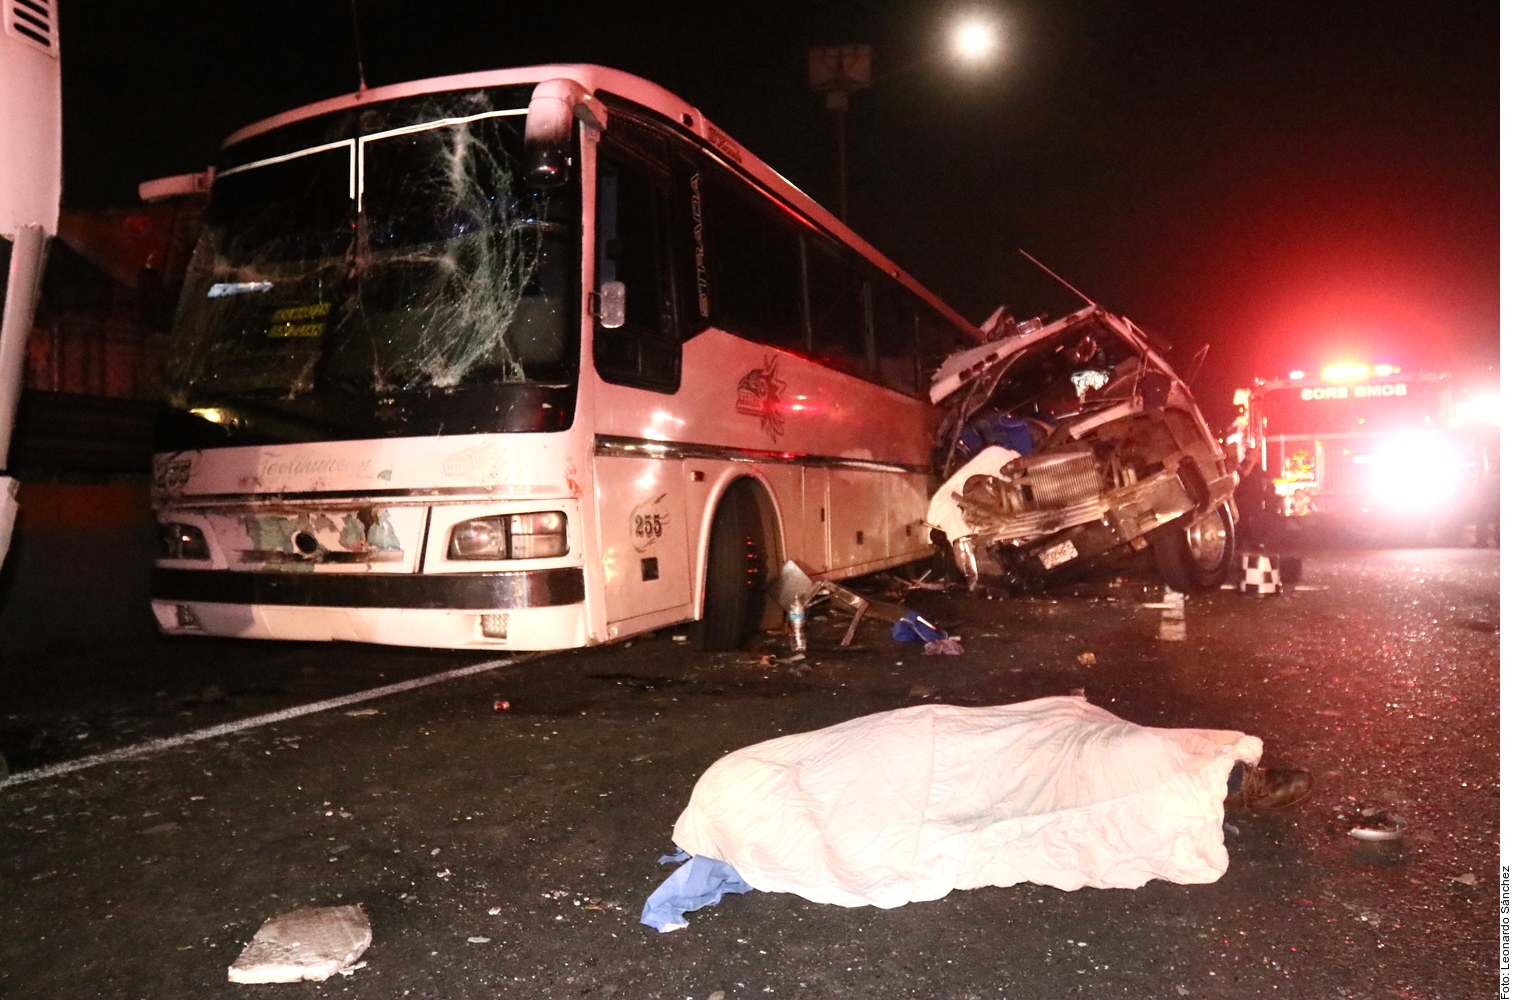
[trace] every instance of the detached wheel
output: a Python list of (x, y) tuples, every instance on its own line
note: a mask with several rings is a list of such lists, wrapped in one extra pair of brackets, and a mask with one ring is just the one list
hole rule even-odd
[(708, 651), (726, 651), (738, 648), (761, 624), (767, 579), (761, 515), (750, 489), (739, 484), (724, 498), (715, 514), (710, 537), (703, 605), (702, 645)]
[(1182, 528), (1165, 528), (1154, 535), (1152, 542), (1154, 558), (1161, 578), (1168, 587), (1185, 592), (1215, 588), (1224, 583), (1229, 575), (1235, 554), (1235, 528), (1228, 504), (1223, 503), (1213, 510)]

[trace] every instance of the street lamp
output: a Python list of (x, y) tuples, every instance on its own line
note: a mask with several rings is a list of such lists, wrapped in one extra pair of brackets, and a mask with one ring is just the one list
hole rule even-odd
[(982, 19), (970, 19), (957, 23), (952, 32), (952, 50), (960, 58), (969, 63), (979, 63), (988, 59), (998, 46), (998, 40), (992, 25)]
[(872, 49), (867, 45), (814, 47), (809, 50), (808, 68), (810, 89), (825, 94), (827, 109), (836, 113), (838, 150), (838, 217), (845, 222), (847, 217), (846, 118), (851, 94), (918, 68), (931, 61), (954, 59), (974, 65), (988, 63), (1000, 45), (995, 24), (983, 17), (969, 17), (958, 22), (950, 29), (950, 44), (877, 78), (872, 75)]

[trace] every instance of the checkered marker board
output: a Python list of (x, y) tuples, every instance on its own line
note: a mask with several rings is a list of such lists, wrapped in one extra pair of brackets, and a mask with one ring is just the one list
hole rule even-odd
[(1241, 593), (1262, 595), (1278, 593), (1281, 589), (1280, 573), (1274, 566), (1273, 560), (1269, 556), (1252, 555), (1243, 557), (1243, 573), (1240, 588)]

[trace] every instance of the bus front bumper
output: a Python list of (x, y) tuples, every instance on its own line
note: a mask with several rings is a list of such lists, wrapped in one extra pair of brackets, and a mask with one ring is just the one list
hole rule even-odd
[(255, 572), (161, 569), (154, 572), (152, 610), (164, 633), (314, 641), (339, 640), (437, 648), (473, 648), (515, 650), (550, 650), (584, 646), (589, 640), (582, 569), (573, 567), (508, 573), (418, 575)]

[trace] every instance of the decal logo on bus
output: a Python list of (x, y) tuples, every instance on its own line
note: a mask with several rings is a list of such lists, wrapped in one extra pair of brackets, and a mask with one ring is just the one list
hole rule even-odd
[(691, 175), (691, 207), (695, 253), (696, 290), (699, 311), (702, 318), (708, 319), (710, 314), (704, 240), (700, 176), (698, 172)]
[(485, 442), (447, 455), (442, 460), (442, 475), (449, 477), (465, 477), (476, 480), (495, 481), (500, 479), (506, 467), (506, 458), (501, 449), (494, 442)]
[(741, 149), (733, 139), (721, 130), (708, 122), (705, 123), (707, 138), (718, 150), (740, 165), (743, 160)]
[(193, 458), (154, 458), (154, 488), (159, 492), (166, 493), (175, 492), (186, 486), (192, 474)]
[(631, 521), (633, 547), (639, 553), (644, 552), (657, 544), (670, 524), (671, 517), (663, 505), (666, 493), (642, 503), (632, 510)]
[(775, 442), (784, 434), (785, 415), (783, 408), (783, 394), (786, 384), (777, 377), (778, 355), (773, 355), (766, 359), (764, 367), (753, 369), (738, 382), (736, 408), (739, 413), (760, 418), (763, 431)]

